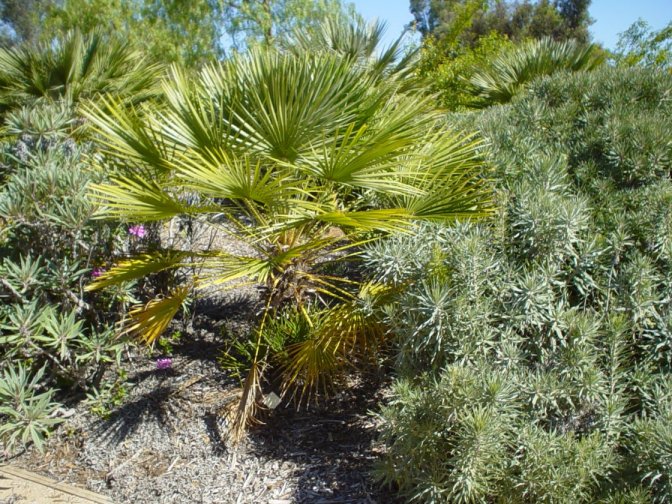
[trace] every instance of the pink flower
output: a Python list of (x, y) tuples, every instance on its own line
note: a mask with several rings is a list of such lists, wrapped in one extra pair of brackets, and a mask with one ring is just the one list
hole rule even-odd
[(156, 366), (158, 370), (168, 369), (172, 367), (172, 360), (169, 356), (164, 358), (160, 358), (156, 360)]
[(97, 278), (101, 276), (102, 276), (105, 271), (105, 269), (101, 267), (95, 267), (91, 273), (91, 275), (93, 278)]
[(146, 230), (144, 226), (145, 225), (139, 224), (138, 225), (134, 225), (130, 227), (129, 226), (128, 233), (131, 235), (135, 236), (139, 238), (143, 238), (146, 234)]

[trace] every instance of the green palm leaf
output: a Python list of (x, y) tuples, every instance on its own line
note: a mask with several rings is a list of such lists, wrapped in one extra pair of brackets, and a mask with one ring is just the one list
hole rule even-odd
[(86, 286), (85, 290), (90, 291), (98, 290), (110, 286), (139, 279), (151, 274), (179, 267), (187, 259), (195, 255), (191, 252), (169, 251), (165, 251), (152, 254), (145, 254), (121, 261), (108, 270), (103, 272), (95, 281)]
[(388, 328), (382, 321), (365, 310), (360, 305), (361, 299), (373, 297), (384, 298), (388, 288), (367, 284), (361, 288), (360, 295), (312, 316), (313, 333), (308, 339), (288, 346), (282, 358), (283, 388), (285, 392), (299, 391), (300, 400), (317, 391), (320, 386), (326, 391), (333, 385), (333, 379), (336, 374), (353, 363), (353, 357), (364, 358), (383, 346), (388, 333)]
[[(127, 106), (120, 100), (116, 99), (112, 96), (103, 96), (95, 103), (88, 103), (81, 111), (90, 123), (92, 128), (99, 136), (98, 143), (107, 148), (105, 152), (108, 162), (114, 159), (119, 159), (126, 163), (132, 161), (140, 173), (157, 173), (169, 171), (171, 167), (169, 160), (173, 157), (174, 148), (168, 146), (159, 132), (140, 110)], [(151, 172), (147, 171), (146, 166), (151, 167)]]
[(162, 67), (146, 60), (143, 55), (119, 39), (96, 32), (86, 35), (74, 30), (52, 43), (39, 45), (35, 47), (27, 45), (8, 49), (0, 49), (0, 102), (5, 109), (12, 108), (31, 103), (39, 99), (64, 100), (71, 104), (77, 104), (85, 100), (107, 93), (114, 94), (128, 104), (139, 103), (157, 95), (159, 77), (163, 71)]
[(169, 219), (177, 215), (203, 212), (208, 211), (208, 207), (198, 207), (182, 203), (177, 197), (169, 193), (155, 181), (150, 181), (140, 178), (119, 177), (112, 180), (113, 184), (91, 184), (91, 196), (106, 206), (104, 210), (104, 216), (125, 220), (152, 221)]
[(232, 157), (223, 150), (210, 152), (206, 157), (197, 152), (190, 156), (184, 155), (178, 156), (173, 165), (183, 187), (211, 197), (224, 198), (244, 202), (254, 202), (271, 207), (279, 200), (283, 200), (297, 195), (297, 190), (282, 177), (275, 175), (271, 170), (264, 170), (260, 161), (253, 162), (249, 157), (240, 159)]
[(583, 45), (574, 40), (560, 41), (545, 38), (540, 40), (534, 40), (503, 54), (495, 59), (489, 67), (475, 71), (469, 81), (473, 89), (473, 93), (481, 98), (484, 106), (496, 103), (505, 103), (509, 101), (528, 83), (534, 79), (560, 71), (589, 71), (604, 63), (605, 57), (595, 44)]

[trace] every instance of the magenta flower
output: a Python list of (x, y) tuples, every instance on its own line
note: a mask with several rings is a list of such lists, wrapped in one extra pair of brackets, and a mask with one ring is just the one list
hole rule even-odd
[(172, 358), (168, 357), (164, 357), (166, 358), (160, 358), (156, 360), (156, 366), (158, 370), (168, 369), (172, 367)]
[(101, 276), (105, 271), (105, 269), (101, 267), (97, 267), (92, 270), (91, 275), (93, 278), (97, 278)]
[(128, 233), (131, 235), (135, 236), (139, 238), (143, 238), (146, 234), (146, 230), (144, 226), (145, 225), (139, 224), (138, 225), (134, 225), (130, 227), (129, 226)]

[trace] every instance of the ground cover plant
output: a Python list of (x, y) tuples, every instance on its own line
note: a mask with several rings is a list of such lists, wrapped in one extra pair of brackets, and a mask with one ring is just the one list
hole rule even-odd
[[(96, 178), (86, 169), (83, 159), (85, 149), (71, 137), (72, 114), (56, 105), (19, 111), (8, 120), (19, 133), (14, 140), (4, 140), (5, 179), (0, 194), (0, 219), (2, 223), (2, 252), (0, 256), (0, 292), (3, 302), (0, 312), (0, 334), (2, 366), (7, 385), (22, 393), (3, 406), (3, 413), (11, 415), (3, 428), (3, 442), (9, 451), (17, 447), (13, 436), (19, 432), (13, 417), (22, 417), (27, 424), (57, 422), (60, 418), (52, 416), (57, 405), (47, 400), (58, 390), (88, 392), (100, 385), (105, 365), (118, 360), (122, 346), (115, 338), (114, 322), (118, 299), (85, 295), (83, 287), (112, 254), (110, 244), (115, 241), (115, 226), (93, 224), (91, 218), (97, 207), (86, 198), (87, 185)], [(39, 442), (40, 436), (34, 434), (30, 440)], [(34, 373), (30, 383), (25, 380)]]
[[(109, 92), (125, 102), (139, 103), (152, 95), (158, 68), (145, 65), (145, 59), (123, 43), (99, 34), (86, 36), (73, 32), (49, 47), (0, 49), (0, 96), (4, 122), (0, 152), (2, 166), (0, 174), (0, 368), (3, 374), (3, 424), (0, 434), (6, 453), (12, 453), (30, 441), (40, 447), (49, 427), (61, 422), (65, 410), (58, 401), (70, 395), (85, 394), (104, 402), (115, 381), (102, 383), (103, 374), (108, 366), (120, 360), (123, 342), (118, 339), (114, 325), (134, 298), (129, 284), (98, 296), (85, 294), (84, 287), (128, 241), (126, 227), (92, 220), (99, 206), (87, 197), (88, 184), (104, 179), (89, 168), (88, 156), (96, 152), (77, 109), (83, 100), (96, 98), (102, 92)], [(144, 73), (131, 84), (127, 81), (141, 65)]]
[(669, 223), (670, 167), (670, 75), (656, 70), (606, 68), (592, 73), (564, 74), (534, 82), (527, 93), (510, 105), (454, 118), (462, 124), (476, 125), (489, 141), (500, 211), (488, 224), (422, 228), (413, 236), (401, 236), (378, 244), (368, 251), (368, 263), (379, 278), (401, 286), (401, 296), (382, 311), (398, 340), (397, 365), (399, 376), (391, 403), (382, 409), (383, 436), (389, 451), (378, 471), (379, 478), (396, 485), (404, 496), (422, 502), (667, 502), (670, 498), (670, 296)]

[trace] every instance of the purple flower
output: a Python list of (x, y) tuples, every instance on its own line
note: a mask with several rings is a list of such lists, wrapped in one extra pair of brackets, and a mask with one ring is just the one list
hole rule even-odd
[(156, 360), (156, 365), (157, 369), (161, 370), (164, 369), (168, 369), (172, 367), (172, 358), (168, 357), (164, 357), (166, 358), (160, 358)]
[(128, 233), (131, 235), (135, 236), (139, 238), (143, 238), (146, 234), (146, 230), (144, 226), (145, 225), (139, 224), (138, 225), (134, 225), (130, 227), (129, 226)]
[(93, 278), (97, 278), (101, 276), (102, 276), (105, 271), (105, 269), (101, 267), (95, 267), (91, 273), (91, 275)]

